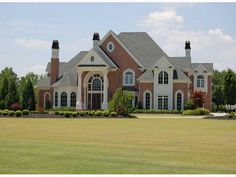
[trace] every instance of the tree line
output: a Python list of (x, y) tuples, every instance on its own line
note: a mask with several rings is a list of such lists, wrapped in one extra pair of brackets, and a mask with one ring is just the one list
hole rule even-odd
[(231, 105), (235, 105), (236, 103), (236, 74), (233, 70), (229, 69), (221, 71), (215, 70), (214, 69), (213, 82), (213, 88), (212, 86), (213, 91), (212, 95), (213, 105), (213, 110), (224, 110), (225, 108), (224, 104), (225, 105), (229, 105), (231, 108)]
[(12, 68), (7, 67), (1, 71), (0, 76), (0, 110), (7, 109), (11, 109), (15, 110), (20, 109), (24, 109), (35, 110), (36, 108), (37, 97), (36, 94), (37, 92), (36, 85), (38, 81), (42, 76), (37, 75), (31, 72), (22, 77), (18, 77), (16, 73), (14, 72)]

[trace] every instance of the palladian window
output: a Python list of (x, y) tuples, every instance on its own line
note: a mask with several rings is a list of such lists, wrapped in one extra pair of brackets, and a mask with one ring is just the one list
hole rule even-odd
[(161, 71), (158, 76), (158, 83), (161, 84), (168, 84), (168, 73), (165, 71)]

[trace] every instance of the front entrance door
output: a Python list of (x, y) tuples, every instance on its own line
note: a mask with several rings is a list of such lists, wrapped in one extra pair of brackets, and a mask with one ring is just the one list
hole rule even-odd
[(101, 109), (101, 94), (99, 93), (93, 93), (92, 96), (92, 108), (93, 110), (97, 110)]

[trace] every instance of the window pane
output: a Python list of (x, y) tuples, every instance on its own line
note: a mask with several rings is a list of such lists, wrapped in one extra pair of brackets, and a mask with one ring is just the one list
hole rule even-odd
[(162, 110), (162, 96), (158, 96), (158, 109)]
[(57, 108), (58, 104), (58, 93), (56, 91), (55, 96), (55, 105)]
[(61, 107), (67, 107), (67, 93), (63, 92), (62, 91), (61, 98)]
[(146, 100), (145, 101), (147, 102), (145, 103), (146, 109), (150, 109), (150, 93), (146, 93), (146, 99), (145, 97)]
[(76, 105), (76, 96), (75, 92), (72, 92), (71, 95), (71, 101), (70, 105), (71, 107), (75, 107)]
[(164, 109), (167, 110), (168, 110), (168, 96), (164, 96)]
[(183, 94), (179, 93), (177, 95), (177, 110), (181, 110), (182, 108), (182, 95)]
[(164, 75), (164, 84), (168, 84), (168, 74), (165, 70)]
[(163, 84), (163, 71), (161, 71), (158, 76), (158, 82), (159, 84)]

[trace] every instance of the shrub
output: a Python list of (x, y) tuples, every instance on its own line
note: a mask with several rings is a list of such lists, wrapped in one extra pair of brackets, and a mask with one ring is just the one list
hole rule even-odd
[(226, 112), (227, 110), (225, 105), (219, 105), (218, 108), (219, 111), (222, 112)]
[(64, 112), (64, 114), (65, 117), (70, 117), (71, 115), (72, 114), (68, 111)]
[(235, 118), (236, 116), (234, 112), (230, 112), (227, 116), (229, 118)]
[(29, 115), (29, 110), (25, 109), (22, 111), (23, 115)]
[(16, 117), (18, 117), (22, 116), (22, 111), (18, 110), (15, 112)]
[(59, 111), (55, 111), (54, 113), (55, 115), (59, 115)]
[(195, 109), (195, 104), (194, 106), (193, 100), (188, 100), (185, 104), (185, 109), (187, 110), (191, 110)]
[(17, 110), (21, 110), (21, 105), (18, 103), (12, 103), (14, 104), (10, 105), (9, 109), (12, 110), (16, 111)]
[(10, 111), (9, 110), (8, 115), (12, 117), (13, 116), (15, 115), (15, 111)]
[(89, 111), (88, 114), (90, 116), (94, 116), (95, 115), (95, 111)]
[(102, 111), (102, 116), (107, 117), (108, 117), (110, 113), (109, 114), (109, 110), (106, 110)]
[(63, 111), (59, 111), (59, 115), (64, 115), (65, 112)]
[(192, 100), (194, 104), (194, 106), (198, 108), (198, 107), (202, 107), (205, 102), (204, 97), (204, 95), (202, 91), (195, 91), (193, 92), (191, 98), (192, 96)]
[(3, 111), (1, 110), (0, 110), (0, 114), (1, 116)]
[(79, 115), (81, 116), (85, 116), (85, 111), (79, 111)]
[(200, 108), (192, 110), (187, 110), (183, 111), (183, 113), (181, 114), (186, 115), (206, 115), (210, 113), (208, 109)]
[(117, 113), (113, 111), (109, 114), (113, 117), (117, 117)]
[(95, 116), (101, 116), (102, 115), (102, 111), (99, 110), (95, 112)]
[(45, 109), (50, 109), (51, 108), (51, 104), (49, 100), (46, 101)]
[(9, 110), (8, 109), (4, 109), (2, 112), (3, 117), (4, 116), (8, 115)]
[(73, 117), (77, 117), (77, 112), (71, 112), (71, 113)]

